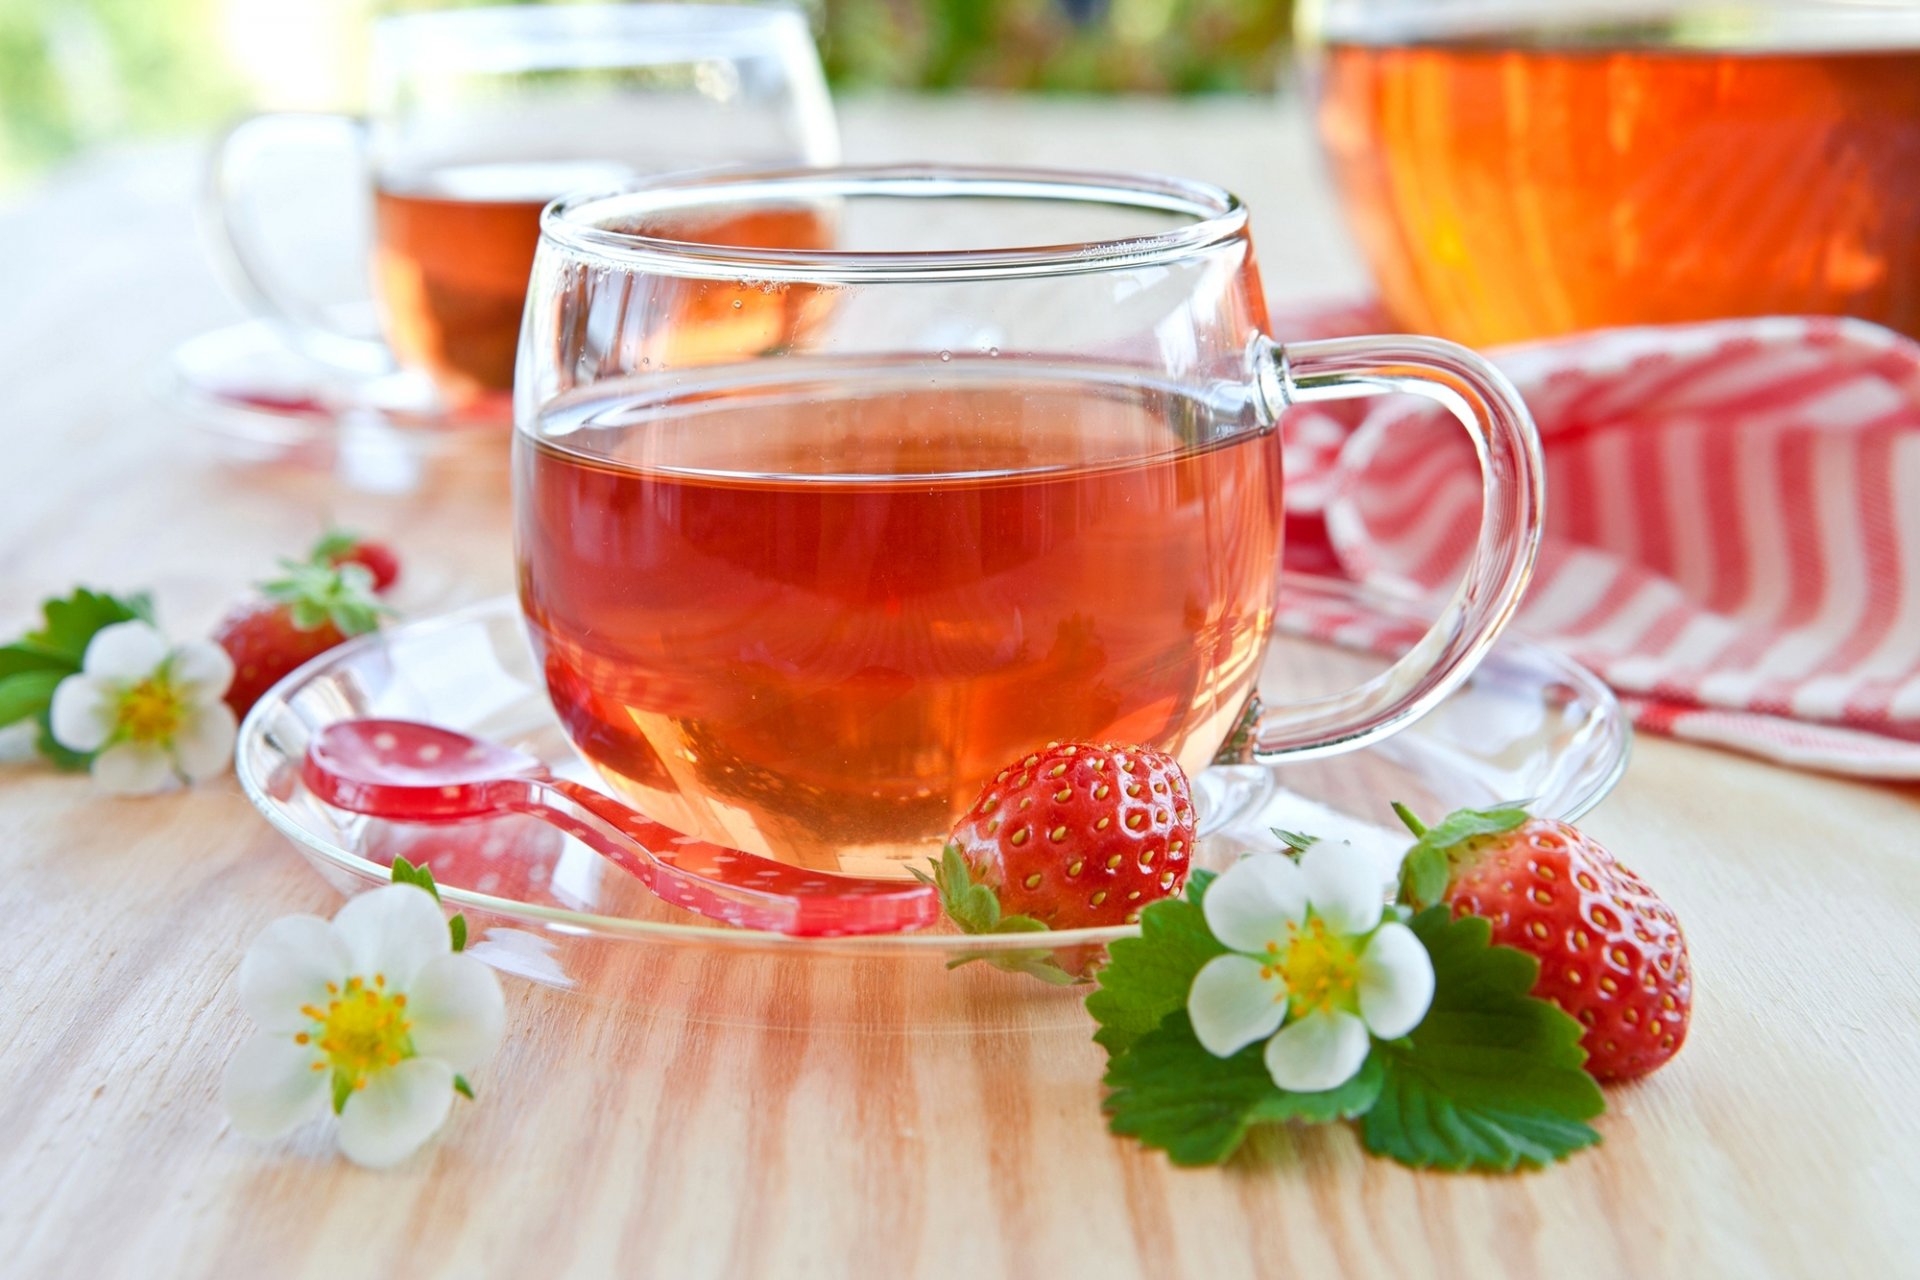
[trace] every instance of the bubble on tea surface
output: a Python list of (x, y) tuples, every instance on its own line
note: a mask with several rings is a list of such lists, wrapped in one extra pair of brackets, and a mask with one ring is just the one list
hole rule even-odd
[(942, 362), (949, 362), (952, 357), (951, 352), (947, 350), (943, 350), (939, 353), (939, 357)]

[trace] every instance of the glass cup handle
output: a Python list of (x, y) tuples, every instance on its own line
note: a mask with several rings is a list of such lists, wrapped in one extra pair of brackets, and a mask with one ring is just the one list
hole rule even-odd
[(1349, 690), (1286, 706), (1252, 706), (1244, 728), (1223, 751), (1222, 763), (1243, 763), (1306, 758), (1355, 749), (1391, 734), (1431, 710), (1469, 676), (1516, 609), (1530, 579), (1542, 534), (1545, 486), (1539, 438), (1528, 409), (1508, 379), (1484, 358), (1454, 343), (1414, 336), (1370, 336), (1262, 346), (1255, 358), (1261, 397), (1274, 414), (1293, 404), (1406, 392), (1438, 402), (1457, 418), (1472, 439), (1483, 480), (1483, 512), (1478, 536), (1464, 577), (1438, 619), (1412, 649), (1372, 680)]
[(382, 342), (342, 330), (329, 319), (324, 307), (288, 286), (268, 267), (263, 230), (246, 209), (245, 199), (262, 155), (291, 143), (312, 146), (345, 144), (363, 155), (367, 140), (366, 122), (354, 116), (317, 112), (276, 112), (247, 117), (232, 127), (214, 144), (203, 202), (218, 261), (233, 291), (257, 314), (280, 323), (292, 343), (310, 357), (356, 372), (379, 374), (393, 369), (392, 355)]

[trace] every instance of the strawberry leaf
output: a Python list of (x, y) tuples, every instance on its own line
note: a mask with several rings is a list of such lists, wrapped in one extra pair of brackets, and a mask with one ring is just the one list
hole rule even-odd
[(1127, 1051), (1137, 1040), (1159, 1027), (1172, 1014), (1183, 1011), (1194, 977), (1207, 961), (1227, 950), (1209, 931), (1200, 905), (1211, 878), (1196, 872), (1185, 899), (1166, 899), (1149, 905), (1142, 913), (1140, 937), (1117, 940), (1109, 945), (1109, 961), (1098, 973), (1099, 989), (1088, 996), (1087, 1010), (1101, 1026), (1093, 1038), (1107, 1050), (1111, 1058)]
[(0, 647), (0, 680), (23, 674), (42, 671), (55, 671), (65, 675), (78, 669), (78, 664), (58, 655), (28, 645), (23, 642)]
[(54, 690), (72, 672), (58, 668), (17, 672), (0, 678), (0, 728), (37, 716), (49, 708)]
[(1251, 1125), (1261, 1122), (1293, 1121), (1323, 1123), (1364, 1114), (1374, 1103), (1385, 1075), (1374, 1054), (1351, 1080), (1336, 1089), (1310, 1094), (1292, 1093), (1275, 1086), (1263, 1060), (1264, 1045), (1253, 1044), (1224, 1059), (1214, 1057), (1196, 1039), (1184, 1009), (1169, 1015), (1161, 1025), (1139, 1037), (1128, 1050), (1112, 1059), (1104, 1079), (1111, 1091), (1103, 1104), (1112, 1132), (1135, 1137), (1146, 1145), (1166, 1151), (1174, 1164), (1190, 1166), (1220, 1163), (1238, 1149)]
[(134, 620), (152, 621), (151, 600), (144, 594), (122, 597), (78, 587), (71, 595), (43, 601), (41, 625), (0, 649), (0, 727), (33, 718), (40, 725), (35, 748), (58, 769), (84, 769), (91, 757), (60, 745), (50, 731), (50, 709), (53, 692), (62, 679), (79, 671), (94, 635), (109, 625)]
[(1404, 806), (1396, 804), (1394, 809), (1419, 837), (1403, 859), (1400, 886), (1400, 900), (1417, 909), (1430, 906), (1442, 900), (1451, 872), (1448, 852), (1457, 844), (1479, 836), (1503, 833), (1522, 825), (1531, 817), (1524, 808), (1512, 806), (1487, 810), (1457, 810), (1433, 828), (1423, 828)]
[(17, 646), (63, 660), (73, 669), (79, 669), (92, 636), (107, 626), (131, 620), (152, 621), (151, 599), (143, 593), (123, 598), (78, 587), (70, 596), (45, 600), (42, 605), (43, 625), (23, 635)]
[(1417, 915), (1409, 924), (1428, 951), (1435, 971), (1435, 993), (1429, 1013), (1408, 1037), (1374, 1048), (1385, 1074), (1378, 1099), (1361, 1124), (1367, 1149), (1414, 1167), (1503, 1171), (1546, 1164), (1601, 1140), (1586, 1122), (1605, 1109), (1598, 1086), (1582, 1068), (1581, 1025), (1549, 1001), (1529, 995), (1538, 973), (1537, 961), (1516, 949), (1489, 945), (1490, 925), (1478, 917), (1453, 918), (1446, 908), (1436, 906)]

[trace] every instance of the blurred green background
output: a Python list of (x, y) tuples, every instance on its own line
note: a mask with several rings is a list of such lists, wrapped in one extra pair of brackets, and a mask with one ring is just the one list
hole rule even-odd
[[(209, 128), (245, 110), (352, 107), (356, 101), (366, 21), (383, 13), (460, 5), (406, 0), (6, 0), (0, 4), (0, 187), (15, 185), (92, 146)], [(1291, 0), (801, 0), (812, 16), (835, 91), (882, 89), (1191, 93), (1264, 91), (1272, 86), (1287, 36)]]

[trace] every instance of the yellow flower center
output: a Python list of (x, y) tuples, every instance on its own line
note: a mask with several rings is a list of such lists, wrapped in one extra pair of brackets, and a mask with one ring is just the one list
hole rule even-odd
[(331, 999), (324, 1009), (310, 1004), (301, 1010), (316, 1026), (295, 1036), (296, 1044), (315, 1046), (326, 1058), (313, 1064), (313, 1070), (333, 1070), (336, 1079), (355, 1089), (364, 1088), (367, 1077), (415, 1055), (409, 1032), (412, 1025), (405, 1015), (407, 999), (403, 993), (387, 993), (385, 976), (376, 973), (371, 986), (358, 976), (347, 979), (344, 988), (328, 983)]
[(1299, 1018), (1313, 1012), (1332, 1009), (1355, 1010), (1359, 958), (1349, 939), (1331, 933), (1322, 918), (1312, 916), (1302, 925), (1289, 924), (1287, 940), (1270, 942), (1262, 976), (1270, 979), (1277, 975), (1285, 979), (1292, 1017)]
[(173, 739), (185, 718), (186, 708), (184, 700), (162, 671), (144, 679), (127, 691), (120, 699), (116, 713), (115, 736), (125, 741), (165, 744)]

